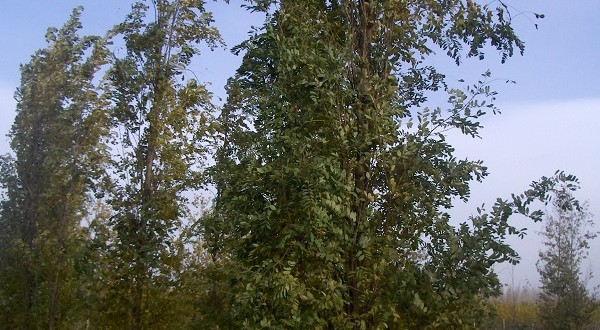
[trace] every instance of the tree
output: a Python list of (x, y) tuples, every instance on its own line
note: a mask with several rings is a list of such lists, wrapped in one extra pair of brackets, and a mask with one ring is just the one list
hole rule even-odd
[(597, 236), (597, 232), (590, 231), (594, 224), (591, 216), (587, 210), (587, 204), (580, 205), (574, 198), (571, 191), (564, 186), (554, 191), (552, 204), (553, 212), (546, 217), (544, 227), (540, 233), (546, 250), (540, 252), (537, 267), (540, 275), (541, 289), (538, 304), (542, 321), (545, 329), (580, 329), (587, 324), (594, 310), (593, 300), (586, 286), (586, 278), (591, 277), (591, 272), (587, 274), (581, 270), (582, 263), (588, 255), (589, 241)]
[[(447, 211), (455, 199), (468, 199), (470, 181), (485, 178), (487, 171), (480, 161), (458, 160), (444, 133), (454, 128), (470, 136), (478, 136), (481, 117), (488, 111), (494, 111), (487, 73), (480, 82), (463, 90), (449, 87), (451, 82), (426, 62), (437, 51), (444, 52), (458, 63), (466, 56), (484, 57), (484, 45), (491, 44), (504, 60), (523, 47), (510, 25), (510, 15), (502, 1), (497, 8), (468, 1), (265, 1), (254, 1), (252, 9), (271, 13), (264, 26), (236, 50), (245, 53), (242, 65), (229, 85), (229, 99), (220, 116), (222, 143), (213, 172), (217, 193), (214, 212), (203, 224), (218, 258), (229, 270), (233, 322), (248, 328), (464, 328), (481, 326), (490, 312), (485, 298), (499, 294), (500, 284), (491, 266), (499, 262), (517, 260), (517, 255), (504, 241), (507, 234), (524, 234), (506, 221), (512, 213), (523, 213), (539, 221), (540, 212), (530, 212), (528, 207), (536, 198), (544, 199), (555, 179), (545, 178), (526, 192), (507, 201), (499, 198), (489, 214), (482, 210), (468, 222), (453, 227)], [(447, 107), (428, 108), (428, 94), (445, 91), (448, 95)], [(573, 179), (563, 175), (559, 181)]]
[[(6, 326), (25, 329), (36, 328), (58, 329), (74, 310), (77, 254), (81, 248), (80, 239), (84, 233), (78, 224), (85, 213), (86, 197), (90, 189), (88, 181), (92, 177), (102, 156), (102, 147), (98, 140), (104, 132), (96, 125), (104, 119), (95, 108), (96, 93), (93, 79), (103, 62), (102, 40), (94, 36), (79, 37), (81, 8), (76, 8), (61, 29), (51, 28), (46, 32), (47, 47), (36, 52), (28, 63), (21, 67), (21, 84), (16, 93), (17, 113), (10, 135), (14, 159), (3, 158), (3, 183), (7, 194), (2, 206), (2, 260), (3, 268), (2, 309)], [(21, 278), (18, 285), (14, 277)]]
[(103, 240), (95, 240), (103, 247), (104, 255), (97, 255), (105, 266), (98, 269), (94, 276), (99, 282), (109, 284), (98, 288), (97, 296), (109, 295), (110, 299), (95, 299), (103, 313), (99, 322), (121, 328), (137, 329), (160, 326), (161, 322), (169, 323), (178, 311), (171, 309), (175, 293), (179, 288), (178, 277), (181, 243), (176, 239), (184, 223), (189, 192), (200, 187), (206, 137), (212, 109), (210, 93), (188, 68), (193, 58), (200, 54), (200, 43), (213, 47), (220, 43), (218, 32), (211, 26), (212, 16), (205, 10), (203, 1), (177, 1), (156, 0), (135, 2), (127, 19), (112, 31), (115, 37), (122, 37), (126, 53), (122, 57), (116, 52), (108, 71), (105, 92), (106, 108), (112, 115), (112, 140), (108, 142), (114, 150), (105, 181), (109, 183), (104, 200), (113, 208), (110, 217), (94, 222)]

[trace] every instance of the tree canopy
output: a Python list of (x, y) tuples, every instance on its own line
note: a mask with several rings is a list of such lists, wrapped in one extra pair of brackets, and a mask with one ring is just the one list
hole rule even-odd
[(9, 136), (15, 158), (3, 157), (2, 181), (7, 194), (2, 203), (1, 255), (3, 292), (2, 307), (6, 314), (3, 318), (7, 326), (17, 328), (60, 327), (73, 311), (69, 306), (76, 299), (75, 294), (78, 283), (74, 268), (85, 236), (78, 225), (87, 212), (85, 207), (86, 195), (90, 188), (87, 181), (94, 177), (102, 152), (98, 139), (103, 133), (102, 126), (96, 126), (102, 119), (92, 103), (98, 93), (92, 81), (103, 60), (99, 37), (79, 37), (81, 8), (76, 8), (69, 19), (61, 29), (49, 28), (46, 34), (47, 48), (37, 51), (28, 63), (21, 66), (21, 85), (16, 91), (17, 115)]
[[(556, 186), (576, 181), (575, 177), (560, 172), (533, 183), (528, 191), (498, 200), (467, 219), (451, 220), (449, 211), (456, 203), (470, 199), (470, 183), (483, 180), (488, 173), (482, 162), (459, 158), (446, 138), (449, 130), (479, 138), (482, 117), (497, 112), (488, 71), (475, 84), (447, 79), (441, 68), (430, 65), (433, 56), (447, 56), (458, 65), (468, 59), (483, 60), (491, 51), (501, 63), (525, 47), (512, 28), (509, 7), (502, 1), (486, 4), (468, 0), (425, 0), (247, 1), (248, 15), (261, 11), (267, 20), (233, 51), (243, 58), (240, 67), (227, 84), (227, 100), (220, 108), (189, 65), (202, 60), (201, 51), (221, 46), (221, 38), (203, 1), (135, 1), (128, 16), (102, 37), (78, 37), (80, 8), (62, 28), (48, 30), (48, 48), (38, 51), (22, 69), (22, 85), (18, 91), (18, 114), (11, 134), (14, 157), (3, 156), (0, 169), (2, 187), (0, 261), (2, 320), (11, 326), (25, 328), (272, 328), (277, 329), (482, 328), (494, 313), (488, 299), (500, 294), (500, 283), (492, 266), (502, 262), (518, 263), (518, 255), (506, 242), (507, 236), (526, 234), (508, 220), (516, 212), (539, 222), (543, 216), (535, 203), (548, 201)], [(192, 202), (202, 189), (215, 193), (200, 207)], [(443, 105), (430, 101), (441, 96)]]
[[(254, 9), (270, 11), (266, 24), (236, 50), (245, 53), (242, 65), (229, 85), (229, 100), (221, 115), (223, 142), (215, 169), (218, 192), (214, 217), (208, 223), (210, 232), (226, 232), (222, 257), (230, 259), (240, 270), (233, 279), (235, 294), (233, 312), (246, 327), (303, 328), (403, 328), (480, 326), (489, 311), (484, 299), (499, 293), (499, 283), (491, 266), (499, 262), (515, 261), (516, 253), (504, 241), (506, 235), (522, 233), (506, 221), (512, 213), (522, 213), (538, 220), (539, 213), (529, 213), (527, 206), (534, 197), (545, 198), (545, 192), (532, 190), (509, 201), (499, 200), (489, 214), (482, 212), (455, 228), (447, 211), (455, 200), (469, 198), (469, 182), (483, 179), (488, 172), (481, 162), (456, 159), (453, 147), (446, 142), (445, 132), (454, 129), (471, 136), (478, 136), (481, 117), (495, 110), (486, 72), (480, 82), (462, 89), (453, 87), (437, 69), (427, 65), (427, 59), (441, 49), (459, 64), (465, 56), (483, 58), (485, 45), (490, 44), (498, 50), (501, 62), (524, 46), (512, 30), (505, 6), (495, 8), (464, 1), (359, 1), (257, 2)], [(447, 107), (428, 108), (428, 95), (431, 91), (448, 94)]]

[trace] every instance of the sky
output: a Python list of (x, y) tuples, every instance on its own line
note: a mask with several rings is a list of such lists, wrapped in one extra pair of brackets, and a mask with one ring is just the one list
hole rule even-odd
[[(578, 176), (582, 184), (577, 198), (589, 202), (591, 213), (595, 214), (596, 223), (600, 223), (600, 98), (600, 24), (596, 16), (600, 11), (600, 0), (561, 1), (555, 0), (539, 0), (521, 1), (513, 0), (504, 2), (512, 4), (513, 23), (518, 35), (526, 42), (525, 56), (515, 56), (502, 65), (494, 52), (487, 53), (485, 61), (468, 60), (457, 68), (441, 54), (431, 61), (452, 79), (472, 81), (489, 68), (498, 80), (492, 87), (499, 93), (496, 103), (503, 114), (485, 118), (481, 140), (452, 135), (450, 139), (457, 149), (457, 154), (470, 159), (483, 159), (491, 174), (482, 184), (473, 184), (472, 199), (466, 204), (457, 206), (453, 213), (457, 218), (465, 218), (483, 203), (490, 205), (498, 197), (509, 197), (512, 192), (519, 193), (527, 189), (528, 185), (542, 176), (549, 176), (559, 169)], [(0, 58), (0, 155), (9, 152), (8, 140), (5, 136), (13, 122), (16, 105), (13, 96), (20, 79), (19, 65), (27, 62), (35, 50), (45, 47), (44, 34), (49, 25), (59, 27), (69, 18), (72, 8), (81, 5), (85, 8), (82, 18), (84, 34), (102, 34), (113, 25), (121, 21), (128, 12), (130, 1), (118, 0), (26, 0), (3, 0), (0, 6), (0, 42), (4, 50)], [(217, 96), (224, 97), (223, 87), (240, 63), (240, 59), (227, 50), (246, 38), (251, 25), (260, 26), (262, 19), (239, 8), (240, 0), (231, 0), (229, 4), (210, 2), (210, 9), (214, 12), (216, 23), (228, 47), (204, 54), (201, 64), (194, 64), (192, 69), (201, 80), (213, 82), (210, 88)], [(518, 266), (501, 265), (496, 269), (505, 284), (538, 286), (538, 278), (535, 263), (542, 245), (538, 232), (541, 226), (516, 217), (529, 231), (525, 239), (511, 239), (511, 243), (523, 259)], [(590, 285), (600, 284), (600, 263), (592, 264), (591, 260), (600, 260), (600, 238), (591, 243), (590, 257), (586, 265), (596, 274)], [(545, 19), (535, 19), (534, 13), (544, 14)], [(517, 84), (503, 84), (504, 80), (514, 80)]]

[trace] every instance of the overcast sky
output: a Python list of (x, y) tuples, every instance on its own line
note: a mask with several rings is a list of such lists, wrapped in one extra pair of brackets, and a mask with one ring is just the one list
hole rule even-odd
[[(489, 68), (496, 78), (515, 80), (516, 84), (497, 83), (493, 86), (499, 93), (497, 102), (503, 114), (486, 118), (481, 140), (453, 136), (458, 154), (468, 158), (484, 160), (491, 174), (484, 183), (473, 185), (472, 200), (466, 205), (459, 205), (454, 214), (463, 218), (484, 202), (490, 205), (498, 197), (508, 197), (511, 192), (523, 192), (530, 182), (544, 175), (550, 176), (559, 168), (580, 177), (582, 189), (577, 197), (589, 201), (591, 212), (600, 216), (600, 95), (600, 22), (596, 17), (600, 11), (600, 0), (561, 1), (549, 0), (513, 1), (513, 19), (517, 32), (526, 43), (525, 57), (517, 56), (502, 65), (493, 52), (488, 53), (485, 61), (468, 61), (456, 69), (441, 55), (432, 61), (452, 78), (470, 80)], [(83, 5), (85, 9), (82, 19), (85, 34), (102, 34), (112, 25), (121, 21), (128, 12), (130, 1), (118, 0), (26, 0), (7, 0), (2, 2), (0, 9), (0, 40), (3, 50), (0, 60), (0, 154), (8, 152), (8, 141), (4, 136), (8, 131), (14, 118), (15, 101), (12, 96), (19, 83), (19, 64), (26, 63), (36, 50), (45, 46), (44, 35), (48, 26), (61, 26), (68, 18), (74, 6)], [(524, 261), (515, 268), (502, 265), (497, 268), (503, 282), (524, 285), (528, 282), (537, 287), (538, 279), (535, 264), (541, 244), (537, 232), (541, 228), (522, 219), (514, 218), (531, 230), (524, 240), (511, 240)], [(239, 1), (231, 0), (229, 6), (219, 3), (210, 5), (215, 12), (216, 23), (229, 47), (234, 46), (246, 37), (251, 24), (260, 25), (261, 19), (238, 8)], [(225, 50), (208, 53), (192, 68), (202, 80), (211, 81), (214, 94), (223, 96), (223, 87), (228, 77), (232, 75), (240, 60)], [(589, 262), (600, 259), (600, 239), (593, 242)], [(592, 283), (600, 284), (600, 261), (592, 267), (596, 276)], [(544, 14), (544, 19), (536, 20), (532, 12)]]

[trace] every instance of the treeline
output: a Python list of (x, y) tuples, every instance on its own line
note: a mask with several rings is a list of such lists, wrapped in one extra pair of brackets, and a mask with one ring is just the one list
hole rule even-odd
[[(487, 50), (499, 53), (501, 61), (523, 50), (523, 42), (514, 34), (507, 6), (460, 0), (378, 1), (247, 1), (248, 16), (257, 11), (266, 14), (265, 24), (234, 50), (244, 61), (227, 85), (227, 102), (216, 107), (206, 86), (189, 70), (192, 61), (202, 61), (200, 50), (221, 46), (221, 37), (202, 1), (155, 0), (135, 2), (125, 20), (102, 36), (79, 36), (81, 7), (76, 9), (63, 27), (46, 32), (47, 45), (22, 66), (15, 121), (9, 134), (13, 154), (1, 157), (2, 198), (0, 224), (0, 324), (6, 329), (138, 329), (183, 328), (366, 329), (384, 328), (415, 329), (484, 328), (494, 323), (492, 298), (500, 294), (501, 286), (492, 265), (519, 260), (515, 251), (504, 242), (507, 235), (525, 235), (507, 220), (517, 212), (538, 221), (543, 217), (534, 202), (547, 202), (554, 191), (576, 189), (576, 178), (561, 172), (533, 183), (530, 190), (498, 201), (456, 226), (447, 211), (455, 202), (469, 199), (469, 183), (488, 175), (483, 162), (457, 158), (445, 135), (452, 129), (477, 138), (481, 117), (495, 110), (487, 72), (475, 85), (449, 80), (427, 61), (434, 54), (446, 54), (458, 63), (469, 57), (483, 59)], [(437, 93), (447, 94), (447, 104), (431, 107), (427, 97)], [(214, 192), (206, 203), (195, 203), (206, 189)]]
[[(496, 311), (496, 316), (495, 329), (548, 329), (547, 324), (547, 316), (542, 303), (539, 298), (541, 291), (530, 286), (523, 286), (514, 288), (510, 287), (505, 290), (502, 296), (493, 299), (492, 302)], [(582, 329), (590, 329), (600, 328), (600, 304), (596, 301), (590, 306), (589, 315), (577, 328)], [(554, 326), (549, 328), (569, 328), (567, 327), (560, 327), (559, 323)], [(574, 329), (577, 327), (570, 327)]]

